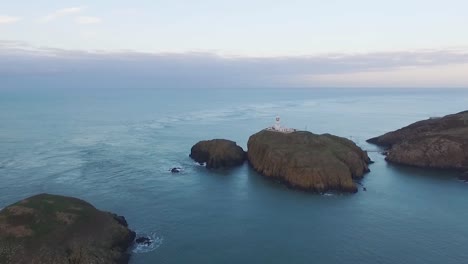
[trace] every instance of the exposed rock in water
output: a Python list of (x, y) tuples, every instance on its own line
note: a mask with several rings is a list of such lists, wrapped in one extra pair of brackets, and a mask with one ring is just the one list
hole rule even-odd
[(357, 192), (358, 188), (352, 179), (361, 179), (365, 173), (369, 171), (368, 165), (371, 161), (365, 152), (348, 139), (327, 134), (319, 135), (304, 131), (289, 133), (283, 133), (263, 130), (251, 136), (248, 142), (248, 159), (253, 168), (264, 176), (278, 179), (290, 186), (301, 189), (319, 192), (334, 191)]
[(153, 243), (152, 239), (151, 239), (148, 237), (139, 237), (134, 241), (138, 244), (141, 244), (147, 246), (151, 245)]
[(136, 234), (127, 228), (127, 223), (124, 217), (107, 212), (100, 211), (85, 201), (70, 197), (46, 194), (41, 194), (28, 198), (4, 208), (0, 213), (0, 263), (128, 263), (130, 257), (126, 251), (133, 242)]
[(213, 168), (230, 167), (240, 165), (246, 160), (246, 155), (244, 150), (233, 141), (222, 139), (212, 139), (214, 140), (201, 141), (196, 144), (191, 148), (191, 152), (190, 157), (200, 164), (206, 163), (206, 168)]
[(420, 167), (464, 170), (468, 169), (468, 111), (450, 115), (440, 118), (435, 118), (417, 122), (405, 127), (368, 140), (368, 142), (387, 147), (388, 148), (386, 160), (392, 162)]
[(175, 167), (170, 170), (172, 174), (173, 173), (177, 173), (181, 172), (182, 169), (177, 167)]

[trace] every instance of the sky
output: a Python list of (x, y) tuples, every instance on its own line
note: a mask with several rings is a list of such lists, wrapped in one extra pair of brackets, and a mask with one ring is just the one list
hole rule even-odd
[(468, 87), (468, 36), (466, 32), (468, 0), (405, 0), (382, 1), (376, 0), (331, 0), (327, 1), (305, 0), (274, 1), (258, 0), (217, 1), (213, 0), (185, 1), (178, 0), (100, 1), (80, 1), (60, 0), (24, 1), (18, 0), (0, 2), (0, 78), (10, 78), (19, 74), (50, 77), (69, 74), (74, 76), (94, 74), (96, 78), (121, 72), (129, 76), (136, 75), (154, 82), (156, 86), (172, 86), (194, 84), (201, 86), (239, 86), (344, 87)]

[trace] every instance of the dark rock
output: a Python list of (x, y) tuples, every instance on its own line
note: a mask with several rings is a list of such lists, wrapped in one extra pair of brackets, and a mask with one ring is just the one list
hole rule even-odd
[(176, 168), (172, 168), (170, 171), (173, 173), (177, 173), (181, 172), (181, 168), (175, 167)]
[(152, 244), (153, 243), (152, 239), (151, 239), (148, 237), (139, 237), (134, 241), (138, 244), (140, 244), (148, 246)]
[(114, 219), (123, 226), (126, 227), (128, 227), (128, 224), (124, 216), (120, 216), (115, 214), (113, 214)]
[(128, 263), (130, 255), (126, 252), (133, 242), (136, 234), (127, 228), (127, 223), (125, 218), (111, 213), (98, 210), (87, 202), (75, 198), (48, 194), (41, 194), (28, 198), (4, 208), (0, 213), (0, 263)]
[(191, 148), (191, 152), (190, 157), (200, 164), (206, 163), (206, 168), (216, 168), (237, 166), (242, 164), (246, 159), (246, 155), (243, 149), (234, 142), (229, 140), (221, 139), (215, 139), (213, 140), (201, 141), (196, 144)]
[(335, 136), (329, 134), (319, 135), (304, 131), (285, 133), (264, 130), (251, 136), (248, 142), (248, 159), (253, 168), (264, 176), (279, 180), (292, 187), (321, 193), (329, 191), (357, 192), (357, 187), (353, 179), (361, 179), (365, 173), (369, 171), (368, 166), (370, 160), (366, 152), (361, 149), (348, 139)]
[(456, 114), (448, 115), (441, 118), (434, 118), (417, 122), (405, 127), (368, 140), (368, 142), (387, 147), (388, 148), (386, 160), (390, 162), (428, 168), (452, 169), (465, 170), (468, 166), (468, 111)]

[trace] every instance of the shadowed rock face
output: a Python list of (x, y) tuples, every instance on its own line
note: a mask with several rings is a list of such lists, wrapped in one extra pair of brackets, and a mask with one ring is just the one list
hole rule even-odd
[(383, 146), (388, 148), (386, 160), (392, 162), (420, 167), (448, 169), (468, 170), (468, 111), (446, 116), (442, 118), (425, 120), (417, 122), (405, 127), (368, 140), (368, 142)]
[(132, 244), (136, 234), (127, 228), (127, 223), (125, 218), (111, 213), (100, 211), (87, 202), (75, 198), (46, 194), (40, 194), (26, 199), (9, 206), (0, 211), (0, 263), (106, 263), (128, 263), (130, 257), (126, 252), (127, 248)]
[(234, 142), (229, 140), (221, 139), (212, 139), (214, 140), (201, 141), (196, 144), (191, 148), (191, 152), (190, 157), (197, 162), (202, 163), (206, 163), (206, 168), (213, 168), (230, 167), (240, 165), (246, 160), (246, 156), (244, 150)]
[(350, 140), (328, 134), (318, 135), (303, 131), (285, 134), (277, 132), (263, 130), (251, 136), (248, 142), (248, 160), (255, 170), (267, 177), (278, 179), (290, 186), (301, 189), (319, 192), (325, 192), (330, 190), (348, 192), (357, 192), (357, 187), (353, 180), (361, 178), (369, 170), (367, 165), (371, 162), (366, 152), (363, 151)]

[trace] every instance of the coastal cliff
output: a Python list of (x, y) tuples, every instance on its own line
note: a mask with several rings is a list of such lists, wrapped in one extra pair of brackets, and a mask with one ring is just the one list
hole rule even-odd
[(206, 168), (213, 169), (217, 168), (237, 166), (243, 164), (246, 159), (246, 155), (244, 150), (233, 141), (228, 140), (224, 139), (215, 139), (211, 140), (207, 140), (201, 141), (195, 144), (191, 149), (190, 157), (197, 162), (202, 163), (206, 163)]
[(0, 263), (128, 263), (130, 257), (126, 252), (128, 248), (133, 242), (136, 234), (127, 228), (126, 218), (107, 212), (99, 211), (90, 204), (76, 198), (47, 194), (33, 196), (11, 205), (0, 211)]
[(334, 191), (357, 192), (357, 187), (353, 180), (362, 178), (365, 173), (369, 171), (368, 165), (371, 161), (365, 152), (348, 139), (327, 134), (319, 135), (304, 131), (285, 133), (263, 130), (249, 137), (248, 144), (248, 159), (253, 168), (261, 174), (269, 178), (277, 179), (294, 188), (318, 192)]
[(386, 160), (395, 163), (427, 168), (468, 170), (468, 111), (464, 111), (456, 114), (449, 115), (439, 118), (433, 118), (416, 122), (403, 128), (385, 134), (381, 136), (369, 139), (368, 142), (388, 148)]

